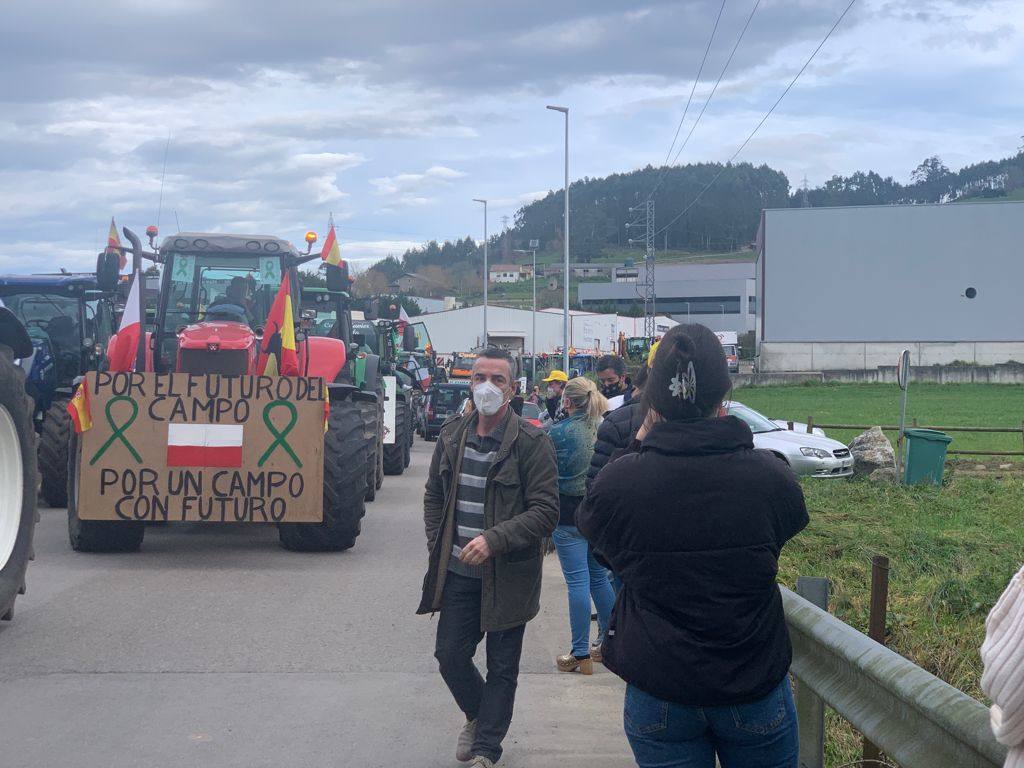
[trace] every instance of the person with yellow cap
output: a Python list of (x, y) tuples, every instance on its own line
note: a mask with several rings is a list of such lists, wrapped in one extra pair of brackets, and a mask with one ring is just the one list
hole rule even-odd
[(568, 376), (564, 371), (555, 369), (551, 371), (542, 381), (548, 385), (546, 392), (545, 402), (549, 415), (553, 421), (557, 421), (564, 416), (564, 410), (562, 402), (562, 396), (565, 385), (568, 381)]

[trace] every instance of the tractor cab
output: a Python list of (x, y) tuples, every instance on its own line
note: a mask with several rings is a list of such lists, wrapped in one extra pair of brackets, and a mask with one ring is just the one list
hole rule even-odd
[(154, 367), (157, 372), (176, 371), (200, 373), (243, 374), (256, 372), (262, 328), (285, 274), (295, 268), (287, 263), (286, 255), (299, 256), (290, 243), (271, 237), (181, 233), (165, 239), (160, 249), (163, 265), (162, 283), (152, 346)]
[(63, 389), (69, 394), (75, 378), (85, 371), (100, 368), (106, 343), (113, 332), (113, 305), (108, 295), (98, 290), (96, 276), (87, 274), (73, 275), (27, 275), (0, 277), (0, 300), (24, 325), (32, 342), (32, 354), (18, 362), (26, 373), (26, 391), (35, 400), (37, 421)]

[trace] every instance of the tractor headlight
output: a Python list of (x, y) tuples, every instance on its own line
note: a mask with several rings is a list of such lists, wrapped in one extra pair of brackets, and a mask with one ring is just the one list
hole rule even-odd
[(801, 447), (800, 449), (801, 453), (805, 456), (823, 459), (830, 458), (831, 454), (827, 451), (819, 448)]

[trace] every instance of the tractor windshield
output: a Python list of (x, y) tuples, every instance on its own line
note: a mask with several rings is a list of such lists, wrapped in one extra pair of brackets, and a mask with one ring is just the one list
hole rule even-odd
[(69, 380), (77, 375), (82, 353), (82, 340), (78, 299), (58, 295), (40, 294), (17, 294), (2, 297), (3, 304), (19, 318), (26, 328), (35, 348), (51, 355), (60, 381)]
[(368, 321), (355, 321), (353, 324), (353, 341), (359, 345), (362, 350), (370, 352), (374, 354), (379, 354), (380, 348), (378, 343), (377, 330), (374, 324)]
[(262, 326), (282, 280), (280, 256), (260, 256), (244, 254), (218, 254), (200, 255), (171, 253), (165, 268), (169, 273), (166, 302), (162, 326), (163, 333), (173, 337), (177, 329), (185, 325), (210, 320), (231, 320), (245, 323), (251, 327)]

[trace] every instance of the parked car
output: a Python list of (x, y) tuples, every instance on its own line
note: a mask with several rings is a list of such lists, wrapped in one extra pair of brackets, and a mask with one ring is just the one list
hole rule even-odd
[(797, 475), (827, 478), (850, 477), (854, 470), (854, 460), (847, 446), (837, 441), (822, 435), (787, 430), (758, 412), (740, 403), (733, 401), (726, 403), (726, 412), (743, 420), (750, 428), (753, 434), (755, 448), (768, 450), (789, 464)]
[(549, 415), (546, 407), (524, 401), (522, 413), (522, 418), (526, 421), (546, 431), (550, 430), (552, 422)]
[(433, 384), (427, 391), (422, 412), (420, 429), (423, 436), (427, 441), (436, 439), (441, 427), (448, 418), (459, 412), (462, 405), (470, 396), (470, 383), (466, 381), (450, 381), (445, 383)]

